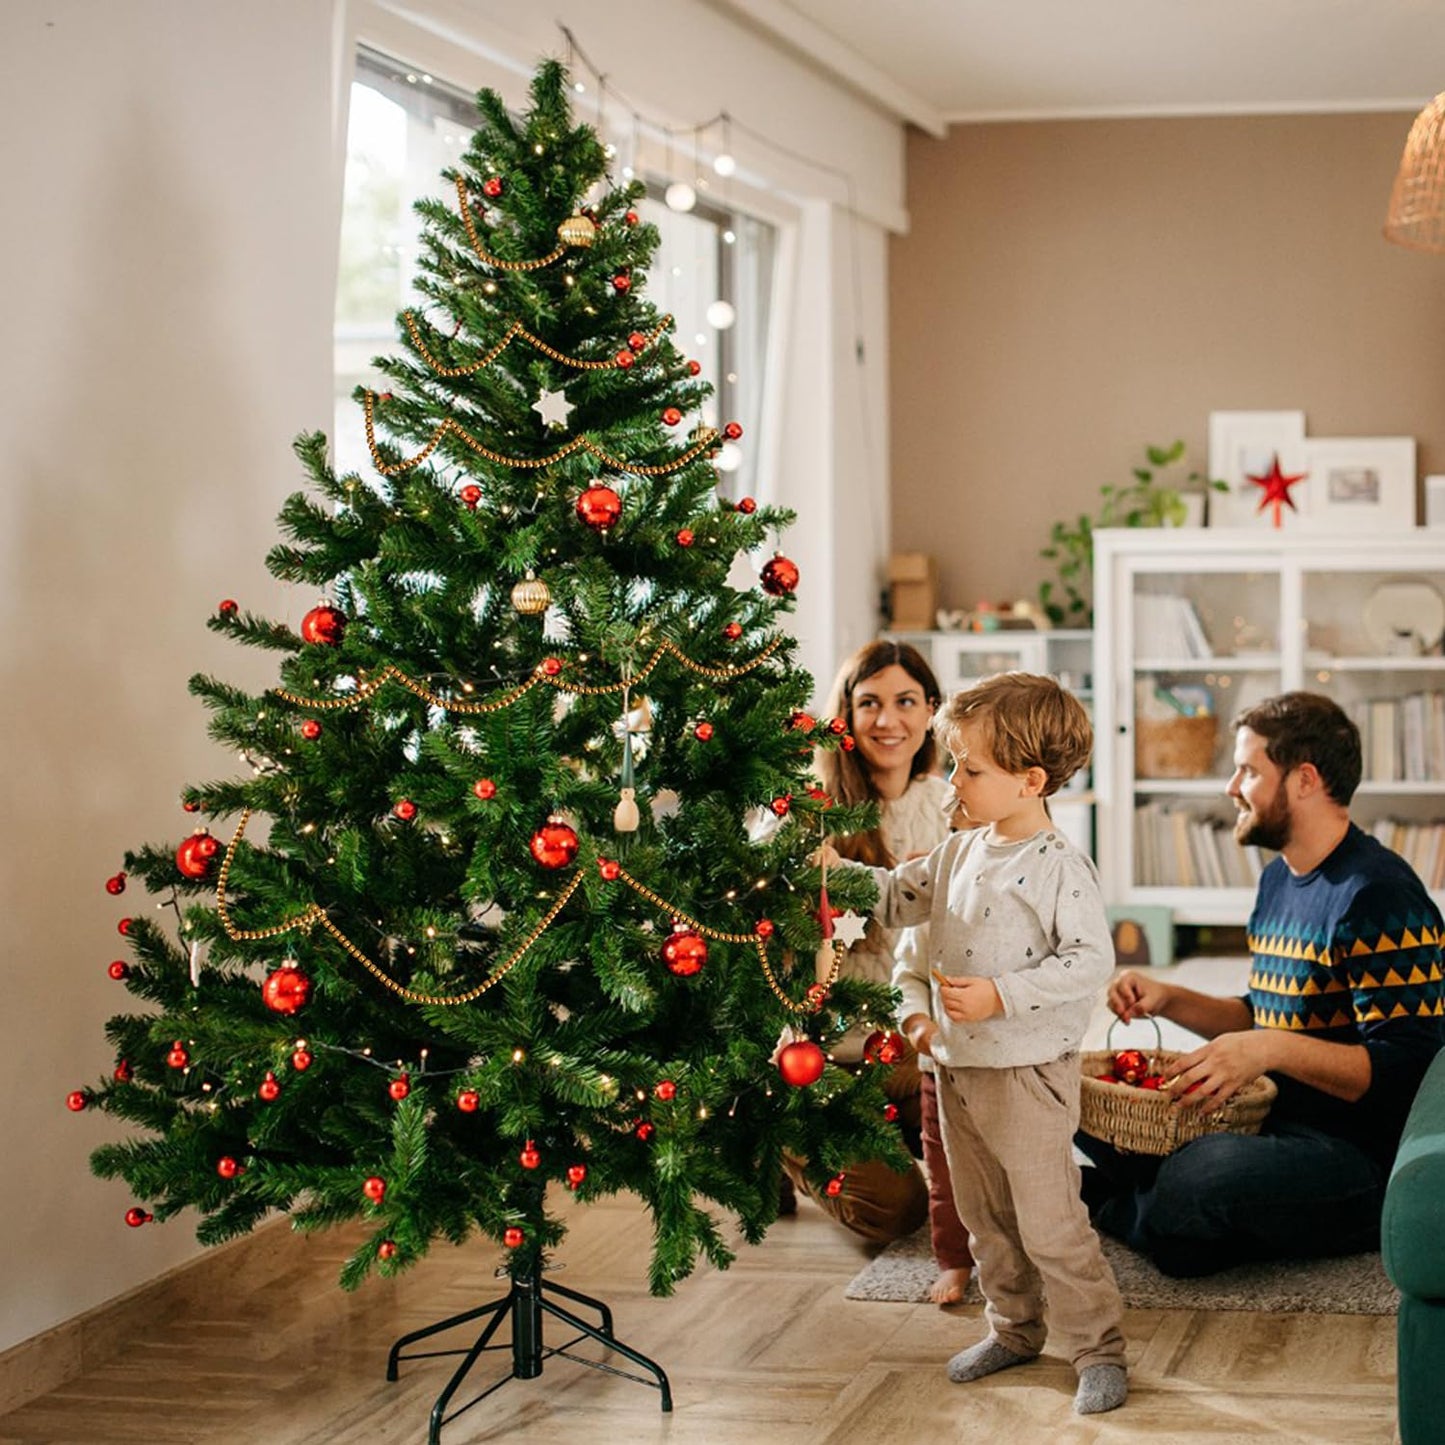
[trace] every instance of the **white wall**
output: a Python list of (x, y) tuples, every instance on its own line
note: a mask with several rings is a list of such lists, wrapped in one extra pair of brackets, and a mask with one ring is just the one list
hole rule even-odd
[[(797, 213), (808, 272), (795, 297), (773, 494), (804, 514), (787, 544), (805, 568), (799, 623), (807, 661), (825, 685), (838, 649), (870, 634), (879, 567), (885, 550), (884, 227), (902, 224), (901, 128), (697, 0), (557, 3), (534, 21), (503, 0), (420, 0), (373, 5), (334, 0), (28, 0), (0, 7), (0, 178), (8, 204), (0, 238), (0, 509), (0, 687), (9, 825), (0, 888), (7, 947), (0, 1071), (9, 1208), (0, 1251), (0, 1350), (148, 1279), (196, 1250), (187, 1221), (132, 1232), (121, 1223), (129, 1192), (88, 1175), (88, 1149), (121, 1131), (107, 1120), (64, 1110), (64, 1095), (110, 1068), (102, 1022), (131, 999), (105, 977), (121, 914), (147, 905), (136, 889), (115, 900), (102, 887), (128, 845), (180, 836), (188, 821), (175, 800), (181, 785), (234, 770), (204, 734), (204, 711), (184, 690), (189, 674), (205, 669), (256, 687), (271, 679), (270, 662), (212, 638), (203, 622), (222, 596), (295, 621), (314, 599), (270, 580), (262, 566), (280, 500), (301, 481), (288, 444), (297, 431), (328, 425), (338, 174), (336, 145), (350, 45), (361, 35), (464, 85), (498, 84), (516, 100), (539, 53), (560, 53), (554, 11), (620, 90), (653, 115), (685, 125), (724, 109), (802, 153), (853, 172), (867, 220), (847, 227), (838, 178), (733, 139), (747, 181)], [(861, 380), (851, 357), (860, 324), (871, 348)], [(858, 237), (858, 283), (845, 247)]]

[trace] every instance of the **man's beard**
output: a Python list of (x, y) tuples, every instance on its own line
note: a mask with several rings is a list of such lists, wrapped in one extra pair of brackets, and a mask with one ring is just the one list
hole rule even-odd
[(1234, 837), (1241, 846), (1257, 846), (1277, 851), (1281, 851), (1290, 839), (1290, 811), (1284, 789), (1280, 788), (1264, 811), (1244, 811), (1239, 814), (1234, 825)]

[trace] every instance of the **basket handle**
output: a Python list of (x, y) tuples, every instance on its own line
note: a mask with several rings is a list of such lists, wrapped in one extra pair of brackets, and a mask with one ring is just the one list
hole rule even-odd
[[(1153, 1027), (1155, 1038), (1150, 1063), (1158, 1073), (1159, 1057), (1163, 1049), (1162, 1033), (1156, 1019), (1149, 1015), (1139, 1015), (1136, 1019), (1127, 1022), (1144, 1022)], [(1106, 1032), (1105, 1049), (1111, 1053), (1114, 1051), (1113, 1036), (1115, 1028), (1125, 1021), (1116, 1016), (1111, 1021)]]

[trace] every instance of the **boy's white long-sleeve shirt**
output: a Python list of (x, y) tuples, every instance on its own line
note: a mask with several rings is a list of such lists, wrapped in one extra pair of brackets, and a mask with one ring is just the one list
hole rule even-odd
[[(986, 827), (951, 835), (928, 855), (891, 870), (871, 868), (880, 893), (876, 916), (888, 928), (929, 923), (927, 953), (903, 957), (894, 970), (893, 983), (903, 996), (899, 1019), (924, 1012), (939, 1024), (932, 1046), (936, 1062), (947, 1067), (1014, 1067), (1047, 1062), (1078, 1050), (1096, 1001), (1114, 969), (1114, 953), (1094, 862), (1054, 829), (1046, 829), (1019, 843), (989, 843)], [(1005, 1012), (983, 1022), (955, 1022), (946, 1016), (931, 968), (948, 975), (989, 978), (997, 987)]]

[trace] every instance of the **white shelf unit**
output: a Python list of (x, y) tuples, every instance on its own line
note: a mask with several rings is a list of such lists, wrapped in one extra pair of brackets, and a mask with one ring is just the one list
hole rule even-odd
[[(930, 662), (945, 697), (987, 676), (1003, 671), (1018, 670), (1054, 676), (1092, 710), (1093, 634), (1087, 630), (1017, 628), (983, 632), (943, 631), (890, 631), (884, 636), (914, 645)], [(1062, 793), (1050, 800), (1051, 813), (1060, 830), (1080, 847), (1094, 856), (1094, 799), (1089, 772), (1083, 770)]]
[[(1445, 533), (1417, 530), (1347, 536), (1314, 535), (1255, 529), (1101, 530), (1095, 534), (1094, 712), (1097, 734), (1094, 780), (1098, 856), (1107, 902), (1168, 906), (1179, 924), (1244, 924), (1252, 907), (1257, 863), (1232, 840), (1233, 805), (1224, 792), (1232, 770), (1232, 716), (1270, 695), (1299, 688), (1331, 695), (1360, 724), (1365, 738), (1365, 773), (1351, 806), (1355, 821), (1409, 858), (1439, 901), (1445, 902), (1445, 668), (1439, 638), (1427, 639), (1427, 655), (1390, 656), (1366, 633), (1365, 604), (1378, 588), (1393, 583), (1424, 583), (1445, 595)], [(1214, 756), (1200, 777), (1143, 777), (1137, 772), (1136, 684), (1207, 689), (1217, 721)], [(1161, 621), (1187, 606), (1197, 624), (1176, 629), (1180, 650), (1160, 652)], [(1207, 656), (1187, 642), (1202, 630)]]

